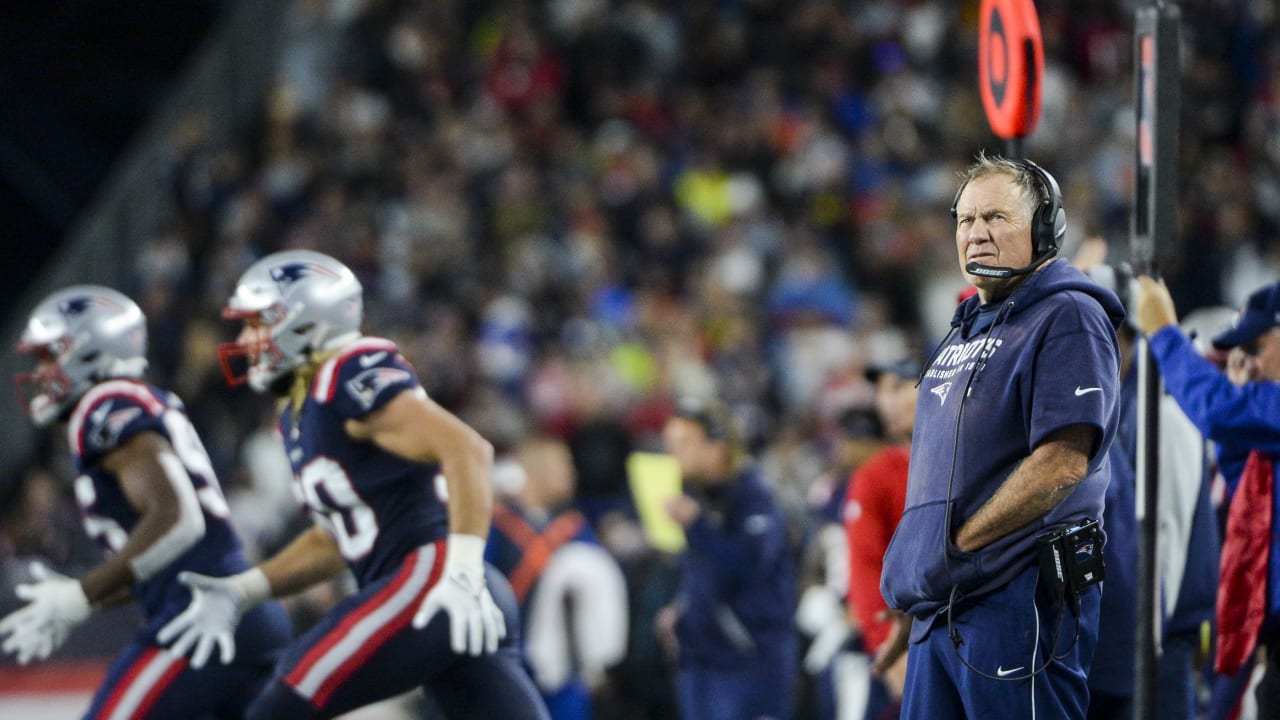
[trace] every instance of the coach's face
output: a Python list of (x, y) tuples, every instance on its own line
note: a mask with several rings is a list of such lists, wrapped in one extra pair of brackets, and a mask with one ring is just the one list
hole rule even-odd
[(960, 267), (968, 282), (978, 288), (979, 295), (984, 303), (998, 297), (1021, 278), (989, 278), (968, 273), (964, 268), (970, 263), (1000, 267), (1019, 268), (1030, 264), (1033, 257), (1029, 215), (1021, 189), (1010, 175), (999, 173), (984, 176), (969, 182), (963, 190), (956, 205), (956, 242)]
[(677, 461), (681, 471), (682, 478), (699, 485), (711, 475), (716, 464), (723, 460), (723, 443), (709, 439), (701, 425), (696, 421), (680, 417), (671, 417), (663, 428), (663, 437), (667, 452)]

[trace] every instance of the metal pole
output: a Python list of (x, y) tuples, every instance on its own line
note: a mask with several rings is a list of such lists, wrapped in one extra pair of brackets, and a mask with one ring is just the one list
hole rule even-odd
[[(1135, 209), (1132, 220), (1132, 240), (1133, 266), (1141, 272), (1153, 273), (1173, 251), (1177, 230), (1178, 115), (1180, 102), (1179, 31), (1180, 11), (1176, 5), (1159, 2), (1135, 11), (1135, 102), (1137, 126)], [(1159, 431), (1158, 410), (1162, 391), (1160, 379), (1150, 348), (1144, 340), (1138, 350), (1139, 391), (1136, 505), (1139, 529), (1137, 604), (1136, 680), (1134, 710), (1136, 720), (1156, 720), (1156, 691), (1161, 634), (1161, 613), (1157, 555), (1159, 479)]]

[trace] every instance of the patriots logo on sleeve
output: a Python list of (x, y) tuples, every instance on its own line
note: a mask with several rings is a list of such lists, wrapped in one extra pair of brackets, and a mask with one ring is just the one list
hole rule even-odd
[(92, 412), (89, 418), (85, 437), (90, 445), (99, 450), (105, 450), (113, 448), (117, 445), (122, 431), (136, 418), (143, 413), (143, 409), (136, 406), (128, 406), (112, 411), (113, 403), (107, 400)]
[(346, 387), (350, 395), (366, 410), (370, 409), (377, 400), (380, 395), (386, 388), (412, 381), (412, 376), (407, 370), (391, 367), (374, 367), (361, 372), (347, 382)]

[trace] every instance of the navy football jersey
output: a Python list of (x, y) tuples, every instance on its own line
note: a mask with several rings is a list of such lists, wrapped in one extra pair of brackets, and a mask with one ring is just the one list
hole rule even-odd
[(295, 414), (292, 405), (286, 405), (279, 424), (294, 474), (294, 490), (310, 516), (333, 536), (362, 588), (400, 567), (404, 557), (417, 548), (447, 535), (447, 492), (438, 464), (418, 464), (383, 450), (374, 443), (352, 439), (343, 428), (347, 420), (359, 419), (382, 407), (403, 391), (422, 392), (415, 374), (390, 340), (369, 337), (360, 339), (320, 364), (300, 410)]
[[(177, 559), (146, 580), (135, 584), (133, 591), (152, 630), (185, 608), (190, 598), (185, 587), (176, 582), (176, 575), (184, 569), (211, 576), (227, 576), (249, 568), (239, 539), (230, 524), (228, 509), (206, 451), (177, 396), (137, 380), (117, 379), (95, 385), (76, 403), (67, 428), (77, 476), (74, 489), (84, 528), (89, 536), (108, 553), (118, 552), (141, 516), (128, 501), (116, 476), (102, 467), (102, 461), (108, 454), (139, 433), (150, 431), (165, 436), (185, 470), (206, 525), (203, 537)], [(181, 498), (184, 488), (175, 488)]]

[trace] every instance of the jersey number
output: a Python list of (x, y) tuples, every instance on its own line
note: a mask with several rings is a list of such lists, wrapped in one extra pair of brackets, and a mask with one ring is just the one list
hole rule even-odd
[(317, 457), (302, 468), (298, 478), (305, 502), (334, 537), (344, 558), (353, 562), (360, 560), (372, 549), (378, 535), (378, 525), (374, 511), (359, 497), (345, 471), (339, 463), (327, 457)]
[(230, 512), (217, 480), (210, 458), (197, 433), (187, 416), (173, 409), (166, 411), (163, 416), (163, 423), (170, 437), (171, 444), (177, 456), (191, 477), (201, 506), (212, 516), (225, 519), (229, 517)]

